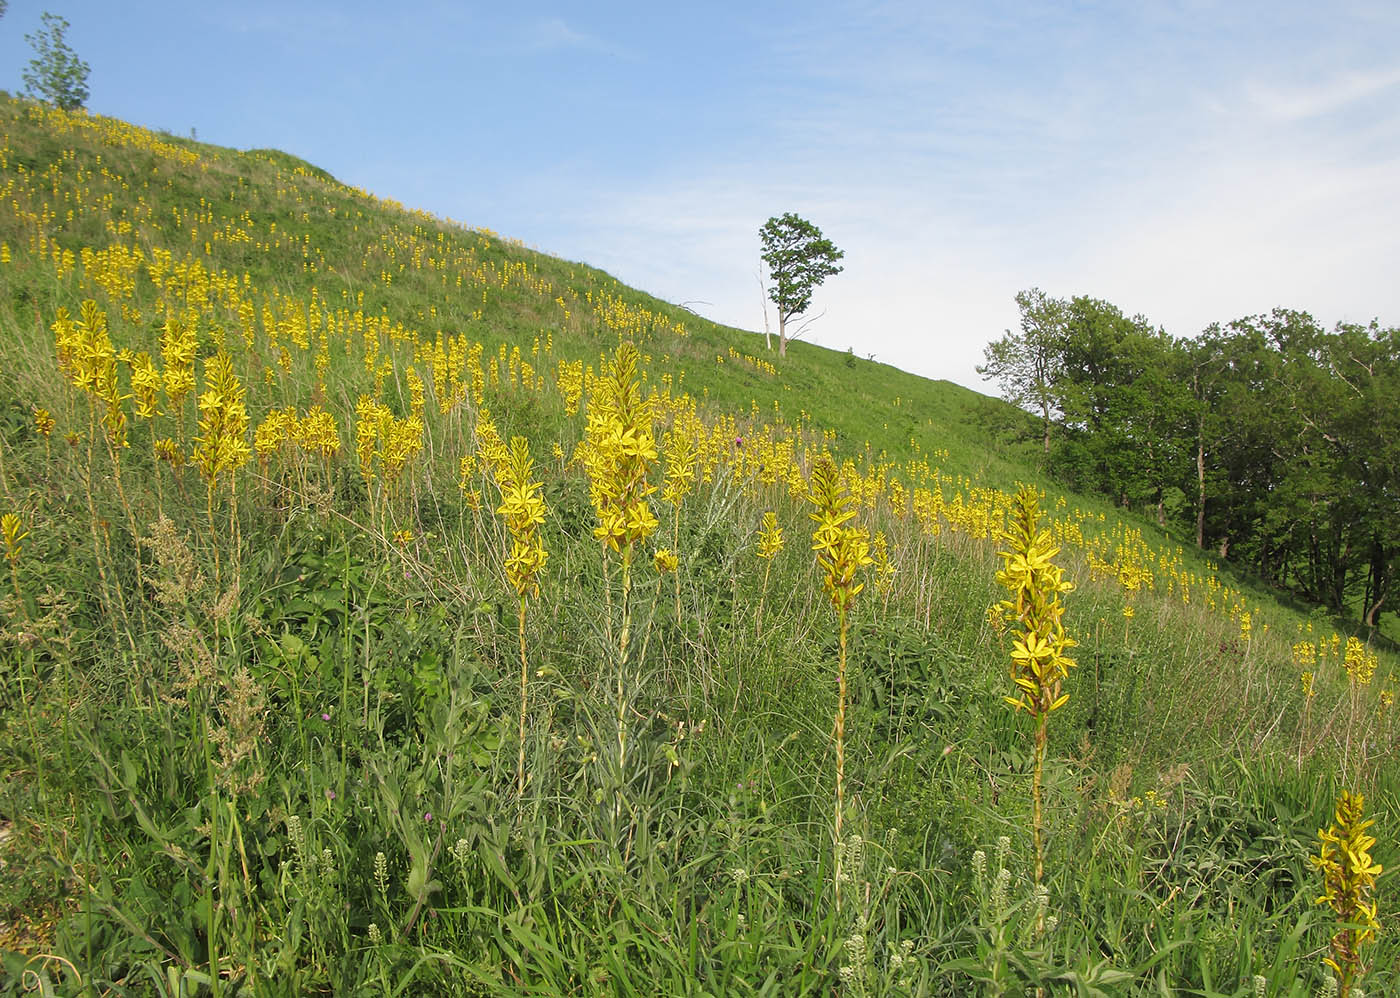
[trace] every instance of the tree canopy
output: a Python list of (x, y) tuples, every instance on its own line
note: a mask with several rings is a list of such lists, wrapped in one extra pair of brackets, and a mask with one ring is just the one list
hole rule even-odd
[(768, 218), (759, 232), (762, 249), (761, 258), (768, 269), (772, 283), (767, 294), (777, 307), (779, 326), (779, 355), (785, 356), (787, 342), (803, 332), (789, 333), (787, 326), (790, 320), (805, 313), (810, 307), (814, 290), (828, 277), (840, 272), (843, 268), (836, 263), (845, 255), (812, 223), (792, 213)]
[(1037, 287), (1016, 293), (1016, 301), (1021, 312), (1021, 333), (1015, 335), (1008, 330), (1003, 338), (988, 345), (984, 351), (985, 363), (975, 369), (985, 379), (995, 379), (1000, 383), (1005, 399), (1016, 406), (1033, 408), (1041, 413), (1044, 451), (1050, 453), (1052, 410), (1055, 405), (1055, 388), (1060, 380), (1060, 365), (1063, 359), (1066, 315), (1064, 302), (1050, 298)]
[(1004, 398), (1041, 414), (1048, 470), (1071, 487), (1154, 513), (1161, 525), (1181, 524), (1199, 545), (1252, 568), (1262, 579), (1338, 612), (1354, 613), (1373, 627), (1381, 610), (1392, 608), (1400, 545), (1400, 330), (1341, 323), (1329, 332), (1306, 312), (1283, 309), (1210, 326), (1197, 338), (1175, 340), (1140, 316), (1127, 317), (1113, 304), (1084, 296), (1063, 300), (1034, 289), (1017, 294), (1023, 329), (987, 346), (981, 374), (1000, 381)]
[(71, 25), (65, 18), (45, 11), (41, 16), (42, 26), (38, 32), (24, 36), (36, 54), (22, 75), (27, 94), (71, 112), (84, 107), (90, 95), (87, 83), (90, 68), (66, 42), (66, 34)]

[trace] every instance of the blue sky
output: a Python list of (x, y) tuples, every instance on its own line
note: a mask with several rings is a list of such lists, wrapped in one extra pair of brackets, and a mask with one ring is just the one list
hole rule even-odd
[(276, 146), (315, 162), (349, 184), (606, 269), (625, 282), (729, 324), (762, 330), (757, 230), (768, 216), (792, 210), (812, 220), (846, 252), (845, 269), (817, 292), (811, 340), (991, 392), (974, 371), (986, 343), (1017, 323), (1014, 292), (1035, 285), (1054, 295), (1093, 294), (1180, 334), (1278, 306), (1306, 309), (1323, 321), (1400, 322), (1400, 4), (1376, 3), (1023, 3), (519, 4), (338, 2), (136, 3), (13, 0), (0, 26), (0, 85), (18, 92), (42, 9), (70, 19), (69, 44), (92, 66), (90, 110), (240, 148)]

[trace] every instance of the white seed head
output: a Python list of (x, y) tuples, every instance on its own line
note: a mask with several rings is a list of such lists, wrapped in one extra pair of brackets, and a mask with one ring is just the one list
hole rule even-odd
[(998, 836), (996, 857), (998, 869), (1004, 868), (1011, 848), (1011, 840), (1009, 836)]

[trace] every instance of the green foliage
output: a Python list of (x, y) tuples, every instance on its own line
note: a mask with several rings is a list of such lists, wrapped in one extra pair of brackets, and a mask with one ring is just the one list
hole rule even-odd
[(1263, 580), (1340, 613), (1351, 611), (1372, 628), (1391, 601), (1400, 558), (1400, 508), (1391, 468), (1400, 428), (1393, 403), (1400, 390), (1400, 330), (1342, 324), (1327, 333), (1306, 313), (1283, 309), (1211, 327), (1195, 340), (1175, 340), (1140, 316), (1127, 317), (1113, 304), (1084, 296), (1059, 301), (1036, 289), (1017, 294), (1023, 330), (988, 345), (982, 376), (997, 379), (1008, 402), (1040, 411), (1048, 471), (1075, 491), (1101, 494), (1123, 508), (1150, 510), (1160, 525), (1185, 526), (1200, 547), (1211, 547), (1254, 570)]
[(90, 68), (67, 43), (66, 34), (71, 25), (65, 18), (45, 11), (41, 16), (42, 27), (36, 34), (26, 34), (25, 38), (36, 54), (22, 75), (27, 93), (62, 109), (71, 111), (83, 108), (89, 97), (87, 82)]
[[(518, 604), (497, 564), (506, 539), (489, 496), (474, 510), (456, 487), (459, 425), (436, 417), (415, 491), (383, 519), (354, 467), (276, 469), (240, 480), (236, 529), (211, 533), (197, 480), (154, 467), (139, 425), (123, 458), (135, 537), (100, 449), (90, 467), (80, 435), (87, 418), (58, 377), (44, 318), (73, 300), (80, 281), (32, 258), (18, 218), (0, 218), (0, 240), (14, 253), (0, 289), (0, 407), (6, 500), (29, 532), (18, 574), (23, 599), (0, 602), (0, 994), (572, 994), (964, 995), (1042, 985), (1050, 994), (1237, 995), (1259, 974), (1272, 996), (1312, 993), (1327, 934), (1306, 852), (1328, 815), (1339, 753), (1329, 742), (1304, 756), (1297, 679), (1282, 639), (1241, 643), (1237, 624), (1142, 592), (1126, 628), (1122, 589), (1067, 559), (1078, 585), (1065, 624), (1081, 643), (1073, 697), (1059, 710), (1044, 780), (1048, 856), (1045, 909), (1059, 924), (1039, 937), (1027, 863), (1033, 762), (1022, 718), (1002, 708), (1008, 660), (985, 615), (997, 594), (995, 544), (960, 533), (925, 534), (880, 499), (860, 516), (885, 530), (897, 570), (887, 591), (873, 583), (852, 606), (846, 776), (851, 809), (840, 912), (833, 908), (831, 699), (838, 640), (805, 544), (804, 504), (781, 484), (756, 491), (724, 467), (685, 498), (679, 531), (678, 601), (639, 556), (634, 566), (631, 649), (619, 699), (606, 620), (621, 596), (616, 558), (605, 569), (586, 483), (568, 463), (582, 423), (550, 396), (498, 385), (485, 396), (505, 435), (529, 433), (550, 512), (540, 531), (552, 556), (525, 628), (531, 668), (526, 793), (517, 792)], [(388, 283), (364, 266), (366, 230), (378, 255), (416, 227), (479, 247), (482, 261), (532, 267), (559, 288), (614, 293), (666, 315), (665, 306), (590, 270), (364, 198), (289, 160), (189, 144), (209, 169), (151, 162), (147, 151), (41, 130), (45, 108), (0, 105), (14, 159), (40, 176), (70, 155), (100, 188), (96, 154), (117, 175), (153, 179), (112, 190), (112, 217), (130, 220), (138, 200), (275, 221), (293, 245), (248, 255), (237, 244), (214, 247), (219, 265), (305, 296), (333, 287), (306, 262), (320, 253), (371, 314), (470, 329), (492, 352), (552, 330), (557, 353), (593, 363), (617, 336), (591, 320), (572, 324), (517, 286), (494, 288), (485, 309), (411, 267)], [(688, 336), (651, 332), (648, 389), (669, 373), (721, 412), (809, 412), (838, 460), (867, 445), (899, 462), (926, 456), (973, 486), (1035, 479), (1035, 446), (989, 447), (976, 423), (992, 400), (803, 344), (773, 373), (713, 358), (756, 349), (757, 337), (689, 319)], [(1370, 762), (1360, 767), (1383, 865), (1393, 866), (1397, 778), (1383, 717), (1366, 734)], [(316, 372), (299, 356), (274, 386), (241, 369), (253, 406), (308, 405)], [(1002, 905), (978, 886), (973, 855), (1005, 834), (1011, 880)], [(142, 282), (120, 344), (150, 350), (160, 326)], [(1382, 933), (1364, 986), (1376, 994), (1396, 988), (1397, 936)], [(764, 511), (786, 526), (789, 544), (762, 566), (753, 541)], [(352, 394), (370, 381), (359, 358), (334, 351), (328, 382)], [(102, 224), (84, 218), (52, 234), (60, 247), (109, 246)], [(1314, 727), (1337, 722), (1335, 684), (1320, 673)], [(239, 567), (240, 593), (213, 588), (214, 550)], [(50, 441), (33, 428), (33, 403), (64, 420)], [(387, 380), (384, 402), (403, 416), (408, 391)], [(1109, 506), (1069, 495), (1068, 501), (1114, 520)], [(1381, 920), (1394, 908), (1380, 880)], [(629, 749), (616, 752), (619, 715)], [(98, 523), (84, 512), (91, 484)]]
[(840, 272), (843, 268), (836, 263), (845, 255), (812, 223), (791, 212), (769, 218), (759, 230), (762, 252), (760, 256), (767, 267), (772, 283), (768, 295), (778, 308), (779, 326), (779, 354), (785, 357), (787, 342), (795, 335), (787, 331), (788, 322), (808, 311), (815, 289), (828, 277)]
[(984, 351), (985, 363), (976, 369), (984, 379), (999, 381), (1003, 398), (1013, 405), (1040, 410), (1042, 423), (1043, 447), (1047, 454), (1050, 448), (1051, 417), (1057, 406), (1058, 390), (1062, 376), (1066, 329), (1065, 307), (1063, 302), (1049, 297), (1041, 290), (1035, 288), (1017, 293), (1016, 301), (1021, 313), (1021, 332), (1015, 335), (1008, 330), (1003, 338), (988, 345)]

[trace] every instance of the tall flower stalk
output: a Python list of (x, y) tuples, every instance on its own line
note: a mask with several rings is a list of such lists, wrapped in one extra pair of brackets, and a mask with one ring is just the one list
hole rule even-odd
[(1369, 900), (1376, 881), (1384, 869), (1372, 860), (1370, 852), (1377, 840), (1366, 832), (1374, 823), (1374, 819), (1364, 821), (1364, 796), (1343, 790), (1338, 799), (1332, 824), (1328, 829), (1319, 831), (1319, 854), (1309, 859), (1321, 872), (1324, 880), (1324, 892), (1315, 903), (1329, 905), (1342, 925), (1331, 938), (1329, 956), (1323, 961), (1338, 974), (1340, 995), (1349, 995), (1360, 971), (1362, 945), (1373, 942), (1378, 927), (1376, 902)]
[(3, 535), (4, 555), (9, 564), (13, 589), (16, 600), (23, 603), (18, 578), (17, 569), (22, 556), (23, 542), (28, 536), (28, 532), (24, 527), (22, 519), (18, 514), (6, 513), (0, 519), (0, 531)]
[(127, 626), (127, 640), (134, 654), (135, 648), (124, 598), (119, 584), (111, 586), (105, 566), (103, 536), (99, 534), (99, 521), (93, 493), (94, 469), (93, 455), (99, 405), (106, 405), (113, 394), (117, 395), (117, 413), (104, 412), (104, 426), (109, 432), (106, 436), (109, 446), (112, 440), (110, 430), (117, 428), (124, 432), (124, 416), (119, 424), (120, 398), (115, 388), (116, 352), (108, 334), (107, 317), (94, 300), (85, 300), (80, 307), (80, 318), (74, 322), (65, 308), (58, 308), (52, 328), (59, 367), (73, 387), (88, 396), (87, 473), (85, 477), (85, 488), (95, 560), (104, 603), (110, 607), (114, 602)]
[(626, 760), (625, 679), (631, 627), (630, 603), (631, 569), (637, 547), (660, 525), (647, 500), (657, 489), (648, 481), (648, 473), (658, 457), (650, 403), (642, 397), (639, 373), (640, 354), (631, 342), (621, 343), (599, 378), (589, 404), (581, 456), (590, 479), (590, 494), (599, 522), (593, 533), (607, 551), (619, 554), (621, 563), (621, 624), (618, 639), (617, 704), (617, 730), (620, 772)]
[(784, 545), (783, 532), (776, 519), (776, 514), (772, 511), (766, 511), (763, 517), (758, 540), (756, 555), (764, 561), (764, 572), (759, 604), (756, 615), (756, 635), (761, 629), (761, 623), (771, 567), (773, 559), (780, 553)]
[(836, 903), (839, 910), (840, 898), (845, 761), (844, 741), (847, 694), (847, 647), (850, 606), (865, 585), (856, 579), (860, 569), (873, 563), (867, 531), (851, 523), (857, 515), (851, 498), (841, 483), (839, 471), (828, 457), (823, 456), (812, 470), (807, 497), (817, 510), (809, 516), (816, 524), (812, 537), (812, 549), (823, 574), (824, 588), (837, 614), (839, 631), (838, 696), (834, 725), (836, 756), (836, 795), (834, 825), (834, 876)]
[(528, 697), (528, 665), (525, 632), (527, 597), (539, 595), (539, 578), (549, 557), (537, 528), (545, 522), (547, 508), (542, 498), (542, 482), (532, 480), (534, 468), (526, 438), (516, 435), (512, 438), (508, 458), (494, 469), (502, 500), (497, 512), (504, 520), (510, 535), (510, 549), (504, 564), (507, 579), (515, 590), (519, 601), (518, 628), (520, 660), (520, 703), (518, 761), (518, 793), (523, 799), (525, 788), (525, 743)]
[[(679, 527), (681, 508), (685, 496), (691, 491), (695, 478), (695, 463), (698, 455), (695, 442), (686, 429), (678, 424), (664, 438), (665, 472), (661, 498), (672, 506), (673, 514), (672, 545), (670, 549), (679, 565)], [(681, 614), (679, 570), (673, 572), (675, 614), (678, 621)]]
[(237, 581), (237, 497), (235, 472), (252, 458), (252, 450), (247, 440), (248, 422), (244, 389), (234, 372), (230, 356), (222, 350), (205, 362), (203, 392), (198, 398), (200, 436), (195, 439), (192, 460), (207, 484), (207, 514), (214, 547), (216, 588), (219, 584), (219, 546), (213, 515), (214, 495), (222, 476), (230, 481), (229, 535), (233, 542), (235, 585)]
[(1041, 527), (1038, 492), (1024, 484), (1013, 499), (1009, 523), (1001, 534), (1007, 548), (999, 553), (1005, 565), (995, 578), (1011, 595), (993, 608), (993, 616), (1013, 628), (1010, 672), (1016, 695), (1004, 699), (1013, 709), (1026, 711), (1035, 721), (1032, 830), (1035, 855), (1035, 883), (1042, 883), (1044, 867), (1042, 785), (1049, 716), (1070, 698), (1060, 690), (1070, 668), (1076, 664), (1065, 652), (1077, 643), (1064, 632), (1062, 595), (1075, 587), (1052, 560), (1059, 551), (1048, 528)]

